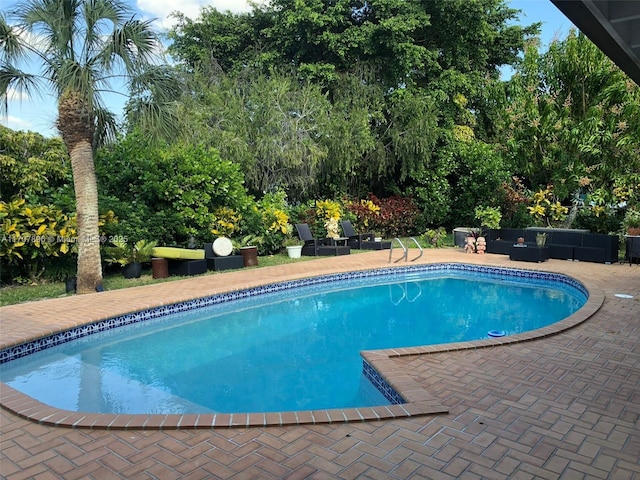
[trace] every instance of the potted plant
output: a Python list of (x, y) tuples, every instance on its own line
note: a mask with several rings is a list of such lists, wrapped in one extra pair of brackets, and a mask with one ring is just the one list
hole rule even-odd
[(640, 236), (640, 210), (631, 209), (627, 209), (622, 224), (623, 228), (629, 236)]
[(134, 253), (135, 261), (141, 263), (145, 263), (150, 262), (153, 256), (153, 252), (156, 246), (157, 246), (157, 242), (153, 241), (139, 240), (134, 246)]
[(152, 241), (140, 240), (133, 245), (129, 244), (124, 237), (117, 238), (112, 241), (112, 246), (105, 247), (106, 256), (105, 261), (111, 264), (120, 264), (123, 268), (122, 273), (125, 278), (140, 278), (142, 269), (142, 263), (151, 261), (153, 250), (158, 243)]
[(238, 249), (243, 258), (243, 263), (244, 267), (254, 266), (258, 266), (258, 247), (262, 246), (263, 240), (261, 236), (250, 234), (241, 238), (235, 245), (240, 245)]
[(301, 255), (303, 244), (299, 239), (291, 236), (285, 239), (284, 246), (286, 247), (289, 258), (296, 259), (301, 257)]
[(546, 243), (547, 235), (547, 233), (537, 233), (536, 236), (536, 243), (538, 247), (544, 247)]

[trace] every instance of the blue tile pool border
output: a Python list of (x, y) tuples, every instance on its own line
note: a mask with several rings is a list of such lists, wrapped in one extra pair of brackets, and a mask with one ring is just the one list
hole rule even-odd
[(366, 360), (363, 360), (363, 374), (380, 393), (392, 404), (401, 404), (406, 403), (406, 400), (391, 386), (388, 383), (379, 373), (376, 369), (369, 364)]

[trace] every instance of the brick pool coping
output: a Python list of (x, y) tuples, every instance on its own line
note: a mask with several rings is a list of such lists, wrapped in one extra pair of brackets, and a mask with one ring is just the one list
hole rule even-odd
[[(362, 352), (363, 357), (395, 391), (405, 399), (406, 403), (391, 405), (359, 408), (312, 410), (291, 412), (255, 413), (157, 414), (99, 414), (67, 411), (48, 406), (4, 384), (0, 390), (0, 407), (20, 417), (43, 425), (83, 429), (140, 430), (199, 429), (245, 427), (258, 427), (374, 421), (447, 413), (448, 409), (415, 381), (410, 375), (398, 372), (393, 358), (494, 347), (536, 340), (565, 331), (582, 323), (599, 310), (604, 301), (604, 292), (589, 280), (567, 275), (581, 283), (588, 292), (587, 302), (582, 308), (567, 318), (546, 327), (520, 334), (480, 340), (418, 347), (388, 349)], [(28, 334), (29, 338), (22, 338), (24, 342), (51, 334), (53, 330), (47, 329), (38, 335)], [(92, 322), (96, 319), (89, 319), (85, 322), (76, 322), (75, 326)], [(547, 271), (541, 269), (532, 271)]]

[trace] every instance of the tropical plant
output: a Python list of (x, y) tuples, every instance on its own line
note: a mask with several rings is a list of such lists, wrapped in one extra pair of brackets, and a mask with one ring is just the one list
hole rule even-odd
[(541, 55), (536, 44), (528, 45), (522, 62), (516, 67), (516, 73), (506, 85), (508, 101), (505, 105), (501, 132), (505, 155), (510, 158), (514, 171), (520, 172), (533, 188), (549, 184), (554, 184), (554, 197), (569, 209), (561, 226), (569, 228), (583, 205), (582, 199), (587, 198), (586, 203), (604, 209), (627, 200), (639, 183), (640, 159), (640, 88), (632, 81), (597, 47), (584, 35), (573, 30), (565, 40), (553, 41), (547, 53)]
[(372, 201), (380, 206), (380, 214), (376, 218), (376, 223), (370, 228), (374, 231), (380, 233), (382, 237), (388, 238), (399, 237), (415, 234), (418, 228), (418, 224), (420, 217), (420, 212), (418, 208), (411, 197), (407, 197), (395, 196), (382, 199), (378, 199), (372, 196)]
[(428, 247), (432, 248), (441, 248), (446, 240), (447, 233), (445, 227), (440, 227), (436, 229), (430, 229), (425, 232), (422, 237)]
[(481, 227), (485, 227), (489, 229), (497, 229), (500, 227), (500, 223), (502, 216), (499, 208), (495, 207), (488, 207), (479, 206), (475, 208), (475, 218), (479, 220)]
[(348, 218), (352, 222), (356, 230), (367, 231), (376, 223), (376, 218), (380, 213), (380, 207), (370, 198), (343, 202), (344, 203), (344, 207), (349, 216), (354, 218)]
[(105, 262), (112, 264), (117, 264), (124, 266), (134, 263), (140, 263), (149, 262), (153, 255), (153, 249), (157, 246), (157, 242), (153, 241), (139, 240), (134, 244), (130, 244), (126, 237), (118, 236), (111, 241), (112, 245), (104, 247), (105, 253)]
[(319, 220), (323, 222), (327, 238), (336, 238), (340, 237), (339, 226), (339, 221), (342, 216), (342, 206), (339, 202), (328, 199), (324, 200), (320, 200), (316, 201), (316, 214)]
[(55, 206), (27, 204), (24, 199), (16, 198), (9, 202), (0, 201), (0, 270), (4, 276), (8, 274), (8, 280), (12, 281), (18, 277), (25, 277), (32, 281), (36, 280), (45, 273), (46, 269), (54, 263), (56, 258), (75, 255), (77, 250), (76, 233), (76, 220), (74, 215), (68, 215)]
[(292, 235), (287, 237), (286, 237), (283, 243), (283, 246), (287, 247), (288, 246), (302, 246), (304, 242), (299, 239), (298, 237)]
[(541, 225), (549, 227), (557, 226), (566, 218), (569, 209), (561, 204), (554, 195), (552, 186), (547, 186), (544, 190), (540, 189), (532, 195), (532, 204), (527, 208), (535, 223)]
[(624, 230), (631, 228), (635, 229), (636, 228), (640, 228), (640, 210), (628, 209), (627, 210), (623, 219), (622, 224)]
[(141, 263), (150, 262), (153, 256), (153, 252), (155, 247), (157, 246), (157, 242), (153, 241), (140, 240), (134, 244), (135, 254), (135, 260)]
[(213, 227), (210, 232), (217, 236), (231, 237), (240, 230), (240, 223), (242, 216), (232, 209), (227, 207), (219, 207), (214, 212), (214, 218)]
[[(92, 293), (102, 281), (98, 219), (98, 195), (94, 161), (94, 148), (114, 136), (116, 127), (115, 116), (104, 107), (101, 93), (127, 90), (134, 95), (127, 113), (146, 126), (157, 128), (156, 132), (168, 131), (173, 122), (169, 107), (179, 92), (177, 83), (172, 82), (169, 68), (157, 62), (160, 44), (151, 28), (151, 21), (136, 21), (126, 5), (119, 0), (24, 0), (6, 15), (0, 15), (0, 93), (5, 101), (10, 90), (29, 95), (49, 88), (58, 100), (57, 126), (71, 159), (76, 201), (78, 237), (78, 293)], [(39, 74), (21, 71), (19, 62), (25, 58), (36, 61), (42, 68)], [(7, 111), (6, 100), (0, 110)]]

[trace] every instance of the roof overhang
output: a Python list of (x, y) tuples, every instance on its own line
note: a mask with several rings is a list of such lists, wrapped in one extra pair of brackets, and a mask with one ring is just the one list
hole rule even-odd
[(554, 5), (582, 32), (637, 84), (640, 85), (640, 1), (634, 0), (551, 0)]

